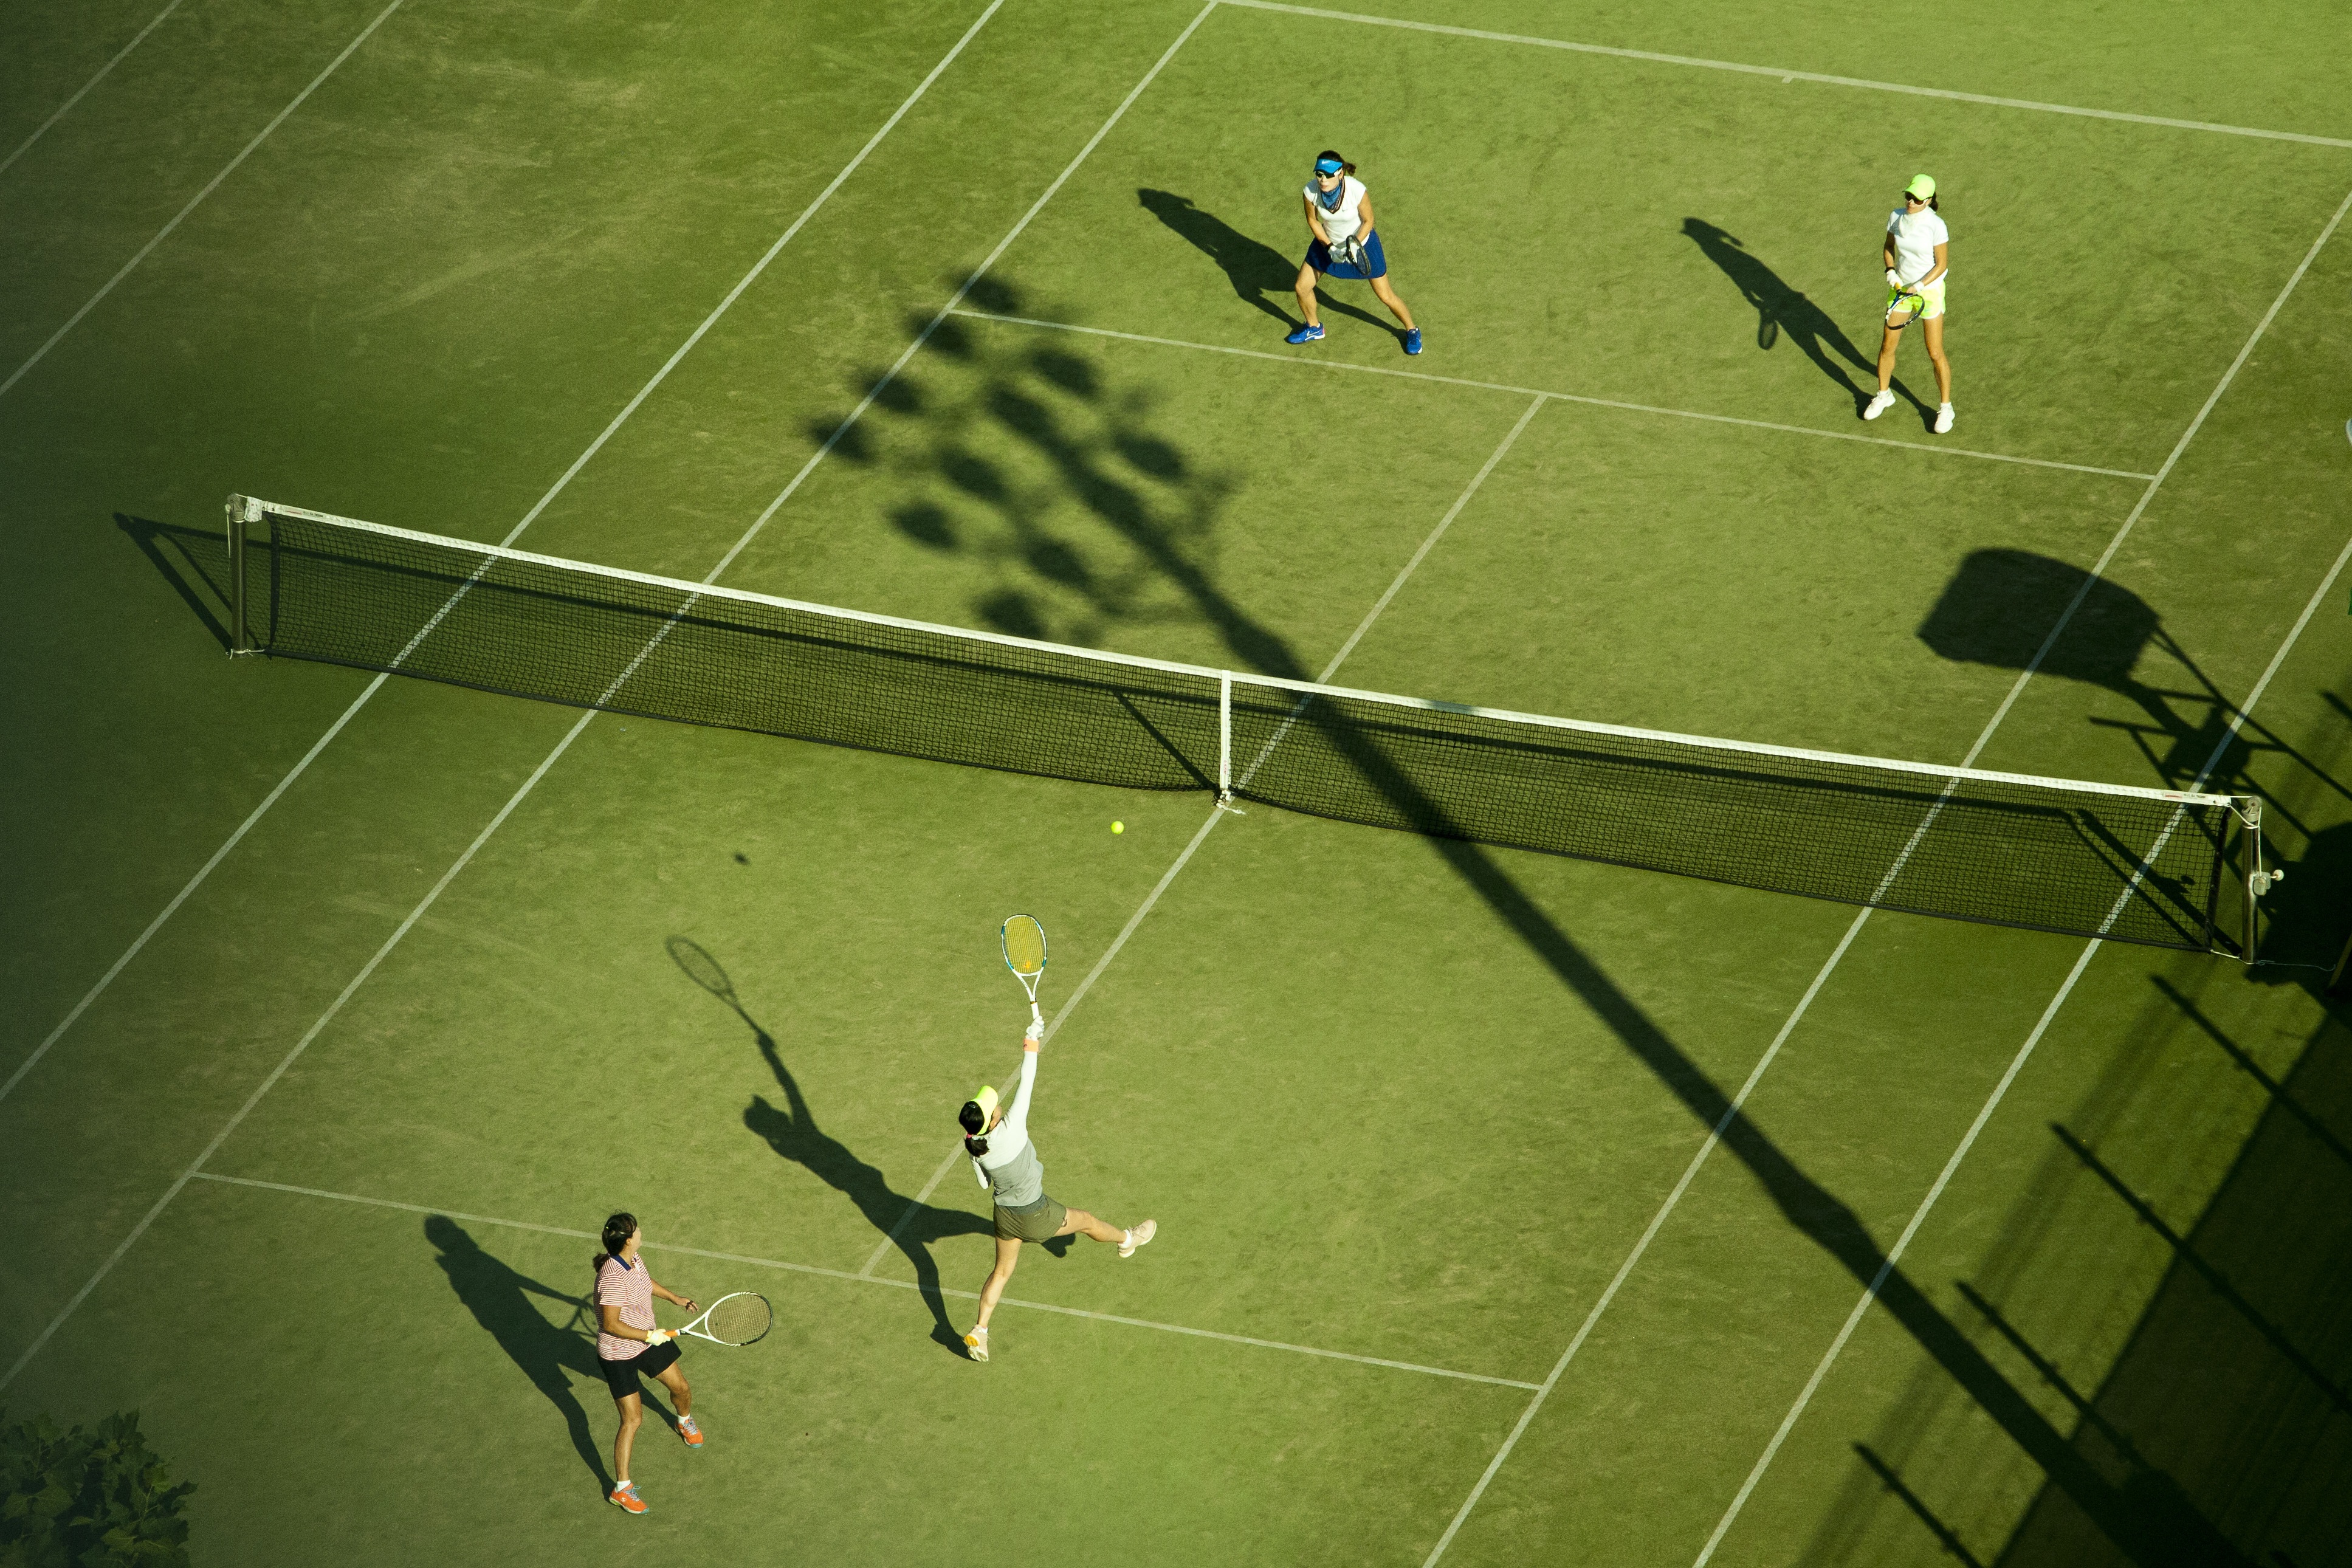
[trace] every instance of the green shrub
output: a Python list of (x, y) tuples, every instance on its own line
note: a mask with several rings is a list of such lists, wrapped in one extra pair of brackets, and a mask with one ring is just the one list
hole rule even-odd
[(108, 1416), (90, 1433), (79, 1426), (62, 1434), (46, 1415), (0, 1430), (0, 1568), (187, 1568), (187, 1522), (179, 1517), (194, 1484), (167, 1487), (168, 1467), (146, 1447), (135, 1412)]

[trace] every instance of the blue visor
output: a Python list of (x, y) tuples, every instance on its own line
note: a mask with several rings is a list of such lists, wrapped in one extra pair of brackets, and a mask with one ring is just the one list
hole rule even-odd
[(1344, 166), (1340, 162), (1332, 160), (1318, 160), (1315, 165), (1315, 172), (1321, 174), (1332, 174), (1340, 173)]

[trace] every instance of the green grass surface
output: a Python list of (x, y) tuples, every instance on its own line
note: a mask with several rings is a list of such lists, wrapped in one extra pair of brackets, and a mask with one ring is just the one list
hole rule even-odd
[[(2321, 990), (2352, 920), (2343, 587), (2288, 641), (2344, 545), (2352, 261), (2336, 236), (2208, 412), (2205, 405), (2352, 185), (2352, 151), (1220, 6), (790, 498), (752, 526), (1199, 13), (1197, 5), (1004, 5), (724, 316), (531, 521), (523, 547), (698, 579), (794, 597), (1229, 668), (1345, 684), (1680, 731), (2146, 784), (2187, 785), (2268, 677), (2212, 785), (2262, 795), (2279, 862), (2260, 965), (2134, 950), (2084, 945), (1316, 821), (1112, 790), (602, 716), (532, 783), (577, 713), (398, 679), (383, 685), (67, 1030), (60, 1022), (371, 682), (337, 668), (220, 658), (218, 499), (232, 490), (481, 540), (516, 527), (981, 15), (981, 5), (405, 5), (0, 401), (0, 500), (21, 606), (0, 631), (1, 879), (0, 1130), (15, 1245), (0, 1293), (1, 1401), (76, 1420), (131, 1405), (188, 1479), (198, 1563), (618, 1561), (654, 1550), (862, 1562), (1422, 1563), (1587, 1325), (1442, 1560), (1683, 1564), (1696, 1558), (1936, 1183), (1944, 1188), (1716, 1549), (1717, 1563), (2335, 1562), (2352, 1538), (2352, 1330), (2343, 1312), (2352, 1163), (2344, 1010)], [(2314, 18), (2256, 6), (1969, 13), (1906, 58), (1864, 6), (1394, 6), (1391, 16), (2326, 138), (2352, 135)], [(30, 356), (383, 8), (189, 0), (0, 177), (0, 377)], [(953, 1349), (991, 1255), (984, 1200), (942, 1136), (961, 1095), (1010, 1071), (1021, 1014), (992, 931), (1018, 908), (1052, 932), (1051, 1006), (1109, 958), (1047, 1049), (1035, 1128), (1056, 1196), (1163, 1231), (1139, 1258), (1028, 1248), (983, 1368)], [(642, 1521), (598, 1504), (614, 1422), (577, 1310), (592, 1229), (619, 1206), (642, 1213), (666, 1283), (768, 1292), (779, 1329), (756, 1349), (689, 1355), (709, 1449), (641, 1443)], [(1866, 427), (1879, 229), (1893, 190), (1924, 165), (1948, 191), (1958, 430), (1936, 438), (1912, 403)], [(1301, 160), (1334, 142), (1361, 165), (1430, 352), (1411, 361), (1360, 288), (1335, 287), (1325, 342), (1286, 355)], [(0, 158), (154, 16), (112, 5), (0, 16)], [(2031, 681), (2018, 674), (2128, 520), (2132, 530)], [(1516, 426), (1510, 447), (1377, 619), (1366, 616)], [(681, 938), (725, 966), (739, 1012), (671, 961)], [(1768, 1058), (1741, 1114), (1687, 1180), (1727, 1100)], [(1964, 647), (1921, 636), (1940, 605), (1975, 628)]]

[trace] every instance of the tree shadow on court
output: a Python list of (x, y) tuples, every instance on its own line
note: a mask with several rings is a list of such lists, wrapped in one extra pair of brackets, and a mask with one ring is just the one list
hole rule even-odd
[[(1244, 234), (1194, 205), (1191, 198), (1151, 188), (1138, 189), (1139, 202), (1171, 230), (1201, 251), (1225, 273), (1236, 297), (1281, 322), (1287, 332), (1303, 320), (1287, 310), (1287, 302), (1296, 300), (1294, 287), (1302, 262)], [(1402, 340), (1403, 331), (1388, 319), (1335, 299), (1326, 287), (1317, 290), (1323, 310), (1370, 323)]]
[(743, 1009), (716, 960), (687, 938), (672, 936), (666, 944), (673, 959), (697, 983), (728, 1004), (752, 1031), (757, 1049), (784, 1098), (782, 1107), (756, 1093), (743, 1113), (743, 1123), (778, 1155), (802, 1166), (852, 1202), (866, 1221), (906, 1257), (915, 1272), (919, 1290), (933, 1319), (931, 1338), (961, 1356), (965, 1353), (961, 1334), (952, 1327), (944, 1305), (938, 1268), (929, 1250), (933, 1244), (951, 1237), (994, 1234), (992, 1222), (967, 1211), (935, 1207), (895, 1193), (883, 1174), (822, 1130), (772, 1036)]
[(584, 1411), (572, 1388), (569, 1373), (604, 1387), (593, 1336), (550, 1321), (530, 1299), (535, 1297), (572, 1309), (574, 1324), (591, 1309), (585, 1300), (532, 1279), (485, 1250), (466, 1229), (446, 1215), (434, 1215), (424, 1220), (424, 1236), (439, 1251), (436, 1259), (461, 1302), (562, 1417), (576, 1452), (607, 1491), (612, 1483)]
[[(1543, 964), (1753, 1177), (1789, 1223), (1861, 1285), (2111, 1542), (2143, 1568), (2209, 1568), (2239, 1561), (2214, 1526), (2159, 1475), (2116, 1479), (2093, 1465), (1885, 1254), (1853, 1211), (1800, 1168), (1516, 881), (1495, 853), (1470, 840), (1374, 734), (1335, 709), (1312, 716), (1317, 733), (1406, 820), (1421, 825), (1429, 847)], [(1076, 498), (1180, 594), (1199, 623), (1216, 631), (1234, 667), (1307, 681), (1314, 675), (1284, 637), (1229, 595), (1182, 521), (1108, 465), (1125, 441), (1151, 439), (1100, 408), (1114, 395), (1092, 367), (1053, 348), (993, 347), (961, 331), (934, 341), (961, 374), (976, 379), (950, 407), (923, 386), (909, 387), (892, 413), (938, 427), (942, 466), (977, 456), (961, 438), (961, 421), (978, 419), (1037, 459), (1055, 477), (1055, 500)], [(971, 292), (976, 304), (1005, 314), (1023, 313), (1017, 287), (992, 279)], [(1016, 510), (1008, 485), (984, 491), (950, 474), (950, 481), (1012, 515)], [(1150, 460), (1159, 472), (1182, 475), (1188, 459), (1161, 441)], [(1033, 557), (1013, 556), (1060, 586), (1066, 574)], [(1067, 408), (1034, 387), (1041, 378), (1087, 407)], [(944, 530), (934, 548), (964, 548), (962, 533)], [(1090, 422), (1107, 418), (1108, 433), (1094, 434)], [(1116, 620), (1116, 605), (1102, 604), (1106, 623)]]
[[(1734, 284), (1759, 316), (1758, 348), (1769, 351), (1783, 332), (1830, 378), (1852, 396), (1857, 416), (1875, 390), (1876, 359), (1857, 347), (1829, 315), (1725, 229), (1697, 217), (1685, 217), (1682, 230)], [(1896, 377), (1894, 385), (1932, 421), (1937, 405), (1923, 402)], [(1846, 372), (1849, 363), (1863, 374), (1859, 383)]]

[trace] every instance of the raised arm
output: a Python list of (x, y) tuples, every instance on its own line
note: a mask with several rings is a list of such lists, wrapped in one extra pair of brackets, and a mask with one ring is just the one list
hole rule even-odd
[(1001, 1129), (1007, 1138), (1008, 1143), (1014, 1146), (1026, 1138), (1026, 1121), (1038, 1063), (1038, 1042), (1032, 1037), (1024, 1040), (1024, 1053), (1018, 1087)]

